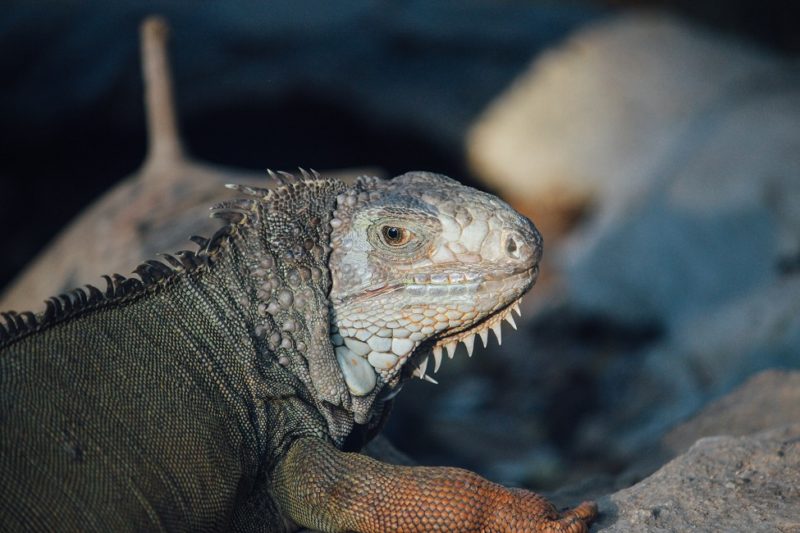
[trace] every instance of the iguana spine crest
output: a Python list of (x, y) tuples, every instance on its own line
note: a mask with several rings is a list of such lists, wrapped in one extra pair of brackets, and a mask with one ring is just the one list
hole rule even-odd
[[(181, 250), (172, 254), (164, 253), (158, 254), (163, 261), (149, 259), (137, 266), (132, 272), (138, 277), (126, 277), (117, 273), (101, 276), (106, 282), (105, 292), (89, 284), (49, 298), (45, 301), (45, 309), (42, 313), (8, 311), (0, 312), (0, 348), (5, 347), (29, 335), (67, 320), (110, 305), (116, 305), (136, 299), (169, 283), (177, 276), (190, 274), (208, 266), (223, 248), (225, 243), (236, 234), (238, 228), (252, 222), (257, 215), (258, 204), (268, 206), (270, 202), (283, 194), (284, 190), (230, 184), (226, 187), (257, 199), (241, 198), (222, 202), (212, 206), (210, 216), (225, 222), (210, 238), (194, 235), (189, 239), (199, 246), (197, 251)], [(323, 179), (318, 172), (300, 169), (300, 178), (288, 172), (267, 171), (268, 178), (280, 186), (294, 188), (306, 186), (310, 182)]]

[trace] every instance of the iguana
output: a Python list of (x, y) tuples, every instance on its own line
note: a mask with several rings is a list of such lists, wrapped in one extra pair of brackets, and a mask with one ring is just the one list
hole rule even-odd
[(475, 336), (499, 327), (537, 277), (542, 241), (534, 225), (498, 199), (431, 172), (411, 172), (387, 181), (364, 176), (353, 186), (304, 172), (300, 177), (273, 173), (280, 186), (271, 189), (234, 185), (244, 198), (214, 206), (212, 213), (226, 224), (209, 239), (194, 237), (201, 250), (179, 252), (137, 267), (138, 277), (106, 276), (106, 291), (90, 286), (47, 300), (44, 313), (5, 313), (0, 331), (0, 530), (236, 530), (291, 531), (303, 526), (325, 531), (480, 531), (583, 532), (597, 509), (590, 501), (562, 514), (537, 494), (498, 486), (471, 472), (455, 468), (411, 467), (383, 463), (357, 452), (379, 431), (403, 382), (414, 376), (429, 380), (428, 360), (438, 369), (446, 349), (451, 358), (459, 341), (471, 351)]

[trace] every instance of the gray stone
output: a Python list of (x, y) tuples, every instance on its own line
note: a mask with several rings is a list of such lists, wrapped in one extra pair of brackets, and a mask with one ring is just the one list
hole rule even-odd
[(698, 414), (667, 433), (662, 440), (663, 447), (673, 455), (684, 453), (699, 438), (718, 435), (743, 436), (792, 424), (800, 424), (800, 371), (767, 370), (752, 377), (744, 384), (731, 393), (709, 404)]
[(665, 432), (703, 407), (707, 401), (727, 393), (754, 373), (771, 367), (800, 368), (800, 276), (775, 281), (723, 306), (695, 316), (676, 329), (671, 338), (647, 351), (633, 367), (609, 369), (601, 379), (606, 385), (616, 387), (607, 407), (608, 411), (588, 422), (581, 430), (580, 447), (587, 450), (603, 445), (620, 457), (635, 457), (639, 451), (655, 444)]
[(667, 464), (648, 478), (633, 486), (615, 493), (599, 501), (602, 517), (592, 531), (619, 532), (746, 531), (751, 532), (800, 531), (800, 423), (745, 437), (709, 437), (700, 440), (685, 453)]

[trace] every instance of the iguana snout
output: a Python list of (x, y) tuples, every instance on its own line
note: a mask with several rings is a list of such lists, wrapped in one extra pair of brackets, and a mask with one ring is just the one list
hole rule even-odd
[(452, 358), (458, 343), (463, 342), (471, 355), (476, 334), (486, 343), (491, 328), (500, 341), (500, 324), (504, 318), (513, 324), (512, 309), (519, 311), (518, 302), (536, 280), (542, 249), (542, 237), (530, 221), (495, 197), (460, 184), (448, 177), (422, 172), (411, 172), (390, 180), (363, 179), (358, 186), (340, 195), (331, 225), (332, 325), (331, 336), (338, 362), (352, 395), (367, 395), (380, 384), (395, 386), (408, 374), (432, 381), (428, 373), (428, 361), (433, 354), (433, 371), (440, 369), (444, 348)]

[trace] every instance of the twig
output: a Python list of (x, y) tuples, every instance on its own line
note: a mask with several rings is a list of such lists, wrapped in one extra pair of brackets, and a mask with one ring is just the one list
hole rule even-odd
[(143, 22), (140, 29), (142, 65), (145, 88), (145, 106), (147, 118), (148, 138), (148, 150), (145, 166), (159, 167), (182, 162), (184, 158), (184, 151), (179, 134), (172, 88), (172, 82), (166, 44), (169, 32), (169, 28), (164, 18), (160, 16), (149, 16)]

